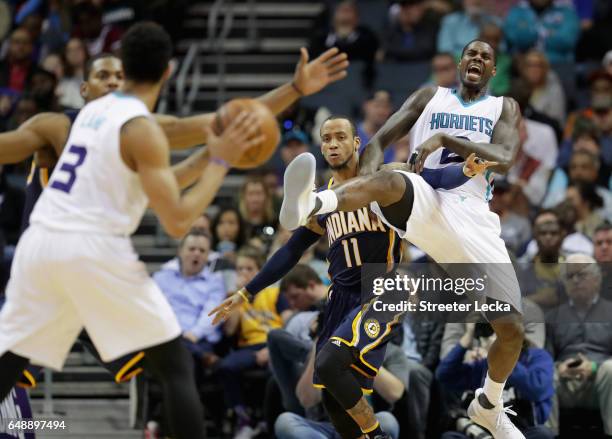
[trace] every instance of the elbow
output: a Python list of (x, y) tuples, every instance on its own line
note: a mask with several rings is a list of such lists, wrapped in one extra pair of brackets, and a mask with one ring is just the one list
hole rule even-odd
[(164, 225), (164, 228), (167, 234), (171, 237), (175, 239), (181, 239), (189, 231), (191, 224), (184, 220), (176, 220)]

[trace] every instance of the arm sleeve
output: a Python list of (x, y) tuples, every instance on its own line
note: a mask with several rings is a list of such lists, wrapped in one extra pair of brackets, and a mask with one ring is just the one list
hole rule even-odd
[(322, 236), (305, 227), (299, 227), (293, 234), (287, 243), (278, 250), (266, 263), (255, 277), (245, 287), (249, 293), (255, 294), (270, 285), (278, 281), (292, 269), (298, 262), (305, 251), (312, 245)]
[(436, 169), (424, 168), (421, 175), (429, 185), (436, 189), (452, 189), (466, 183), (470, 178), (463, 173), (463, 163), (460, 163)]

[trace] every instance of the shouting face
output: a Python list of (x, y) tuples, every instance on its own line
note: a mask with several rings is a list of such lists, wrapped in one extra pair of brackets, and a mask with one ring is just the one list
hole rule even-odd
[(474, 41), (465, 47), (459, 64), (460, 80), (465, 87), (479, 90), (485, 87), (492, 76), (496, 75), (495, 58), (495, 53), (492, 47), (487, 43), (480, 41)]

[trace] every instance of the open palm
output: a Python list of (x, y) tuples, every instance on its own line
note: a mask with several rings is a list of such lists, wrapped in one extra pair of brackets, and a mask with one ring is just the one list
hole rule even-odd
[(300, 59), (296, 67), (294, 75), (293, 83), (302, 94), (306, 96), (316, 93), (321, 90), (329, 84), (344, 78), (347, 74), (346, 70), (349, 64), (346, 53), (342, 53), (336, 48), (329, 49), (313, 60), (309, 62), (309, 55), (307, 49), (302, 47), (300, 50)]

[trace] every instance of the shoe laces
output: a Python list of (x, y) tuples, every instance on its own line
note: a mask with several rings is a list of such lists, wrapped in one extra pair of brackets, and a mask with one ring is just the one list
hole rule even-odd
[[(496, 429), (503, 425), (504, 429), (509, 428), (514, 429), (515, 427), (513, 423), (510, 420), (507, 415), (510, 414), (517, 417), (517, 413), (513, 410), (511, 410), (512, 405), (509, 406), (501, 408), (497, 416)], [(505, 419), (508, 423), (504, 423)]]

